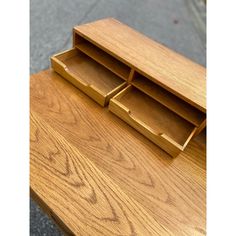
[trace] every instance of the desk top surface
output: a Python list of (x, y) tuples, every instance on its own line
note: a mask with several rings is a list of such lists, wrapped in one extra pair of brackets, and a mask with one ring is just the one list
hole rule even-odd
[(206, 71), (204, 67), (198, 64), (160, 44), (152, 40), (124, 24), (112, 18), (108, 18), (74, 27), (75, 31), (91, 41), (95, 44), (127, 64), (141, 72), (156, 83), (161, 85), (168, 90), (188, 102), (202, 111), (206, 113)]
[(159, 148), (124, 122), (104, 108), (100, 106), (53, 71), (47, 70), (31, 76), (31, 90), (30, 179), (31, 195), (52, 218), (68, 233), (80, 235), (205, 235), (206, 213), (206, 156), (205, 137), (203, 133), (191, 141), (185, 151), (173, 159)]

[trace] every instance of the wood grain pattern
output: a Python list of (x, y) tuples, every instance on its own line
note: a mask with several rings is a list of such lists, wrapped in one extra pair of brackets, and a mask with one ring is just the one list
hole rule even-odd
[(206, 113), (206, 72), (205, 68), (160, 44), (150, 39), (129, 27), (114, 19), (110, 18), (74, 27), (74, 46), (78, 41), (76, 38), (76, 34), (85, 38), (94, 44), (136, 70), (153, 81), (186, 101), (197, 108)]
[[(54, 207), (57, 217), (67, 219), (66, 224), (69, 229), (76, 235), (138, 235), (165, 235), (169, 234), (168, 230), (159, 224), (135, 201), (124, 193), (110, 178), (99, 171), (89, 159), (81, 155), (78, 150), (35, 114), (31, 112), (31, 134), (30, 138), (31, 142), (31, 179), (37, 179), (37, 183), (41, 186), (35, 185), (35, 181), (31, 181), (31, 187), (34, 192), (38, 191), (38, 194), (51, 196), (50, 202)], [(60, 206), (56, 203), (60, 202)]]
[[(76, 208), (82, 203), (77, 198), (90, 191), (88, 187), (83, 189), (78, 197), (74, 197), (76, 192), (72, 186), (76, 181), (80, 181), (75, 174), (75, 167), (79, 173), (81, 168), (89, 178), (94, 179), (93, 186), (97, 186), (95, 175), (86, 167), (79, 167), (74, 156), (82, 156), (83, 160), (91, 165), (97, 175), (107, 183), (107, 187), (102, 184), (101, 191), (105, 191), (109, 199), (113, 198), (115, 209), (120, 209), (117, 203), (122, 201), (112, 196), (122, 194), (121, 199), (126, 199), (124, 210), (127, 214), (128, 218), (131, 219), (132, 209), (139, 208), (148, 215), (148, 221), (153, 222), (153, 226), (161, 230), (160, 225), (165, 232), (162, 231), (161, 235), (206, 235), (206, 229), (206, 181), (206, 150), (204, 133), (191, 140), (185, 151), (175, 159), (170, 158), (166, 153), (113, 114), (109, 112), (107, 108), (102, 108), (91, 99), (54, 72), (47, 70), (31, 77), (31, 110), (38, 121), (35, 126), (41, 129), (50, 126), (49, 138), (39, 138), (39, 145), (34, 144), (34, 156), (31, 154), (31, 187), (34, 191), (44, 204), (46, 208), (74, 231), (79, 228), (82, 235), (89, 235), (90, 227), (86, 226), (86, 222), (90, 222), (93, 230), (98, 227), (91, 217)], [(120, 224), (113, 227), (113, 222), (103, 222), (97, 234), (104, 231), (105, 235), (109, 234), (108, 230), (117, 230), (117, 234), (131, 232), (126, 219), (120, 210)], [(66, 159), (64, 152), (69, 149), (74, 149), (70, 152), (73, 158), (68, 158), (68, 164), (72, 170), (67, 177), (58, 177), (59, 173), (65, 173), (66, 165), (62, 160)], [(102, 205), (92, 206), (92, 213), (101, 216), (102, 212), (109, 213), (105, 200)], [(149, 235), (141, 233), (147, 228), (142, 228), (142, 221), (130, 220), (139, 235)], [(110, 186), (117, 186), (118, 192), (111, 193)], [(71, 214), (77, 216), (76, 222), (70, 218)], [(35, 128), (32, 128), (33, 140), (35, 140)], [(61, 183), (55, 188), (53, 182)], [(72, 198), (66, 194), (61, 194), (67, 192), (72, 194)], [(45, 160), (40, 153), (50, 158)], [(56, 145), (58, 149), (53, 146), (52, 142)], [(72, 159), (75, 164), (73, 168)], [(61, 210), (65, 208), (65, 213)], [(39, 148), (40, 152), (36, 153)]]

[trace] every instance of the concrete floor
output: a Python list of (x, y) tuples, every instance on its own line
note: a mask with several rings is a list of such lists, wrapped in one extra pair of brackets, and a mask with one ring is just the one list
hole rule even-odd
[[(206, 12), (205, 5), (203, 0), (111, 0), (72, 0), (68, 1), (58, 0), (30, 0), (30, 7), (30, 74), (35, 73), (50, 66), (49, 59), (51, 55), (64, 50), (70, 48), (72, 44), (72, 39), (71, 34), (73, 26), (84, 23), (107, 17), (114, 17), (153, 39), (165, 45), (199, 63), (205, 66), (206, 62), (206, 46), (205, 31), (206, 25), (205, 18)], [(30, 235), (63, 235), (55, 225), (40, 209), (31, 199), (30, 204)]]

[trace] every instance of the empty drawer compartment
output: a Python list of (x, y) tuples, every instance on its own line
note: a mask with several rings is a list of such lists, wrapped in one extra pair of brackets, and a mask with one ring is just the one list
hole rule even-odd
[(51, 57), (51, 64), (53, 69), (62, 76), (68, 80), (77, 87), (101, 105), (105, 107), (108, 103), (110, 98), (112, 97), (126, 86), (126, 82), (122, 79), (109, 70), (104, 67), (88, 56), (76, 48), (74, 48), (58, 54)]
[(109, 110), (111, 111), (129, 124), (159, 146), (173, 157), (177, 156), (186, 146), (198, 128), (178, 115), (163, 105), (131, 85), (130, 85), (123, 90), (110, 100), (109, 106)]
[(143, 76), (137, 73), (136, 74), (135, 78), (131, 81), (131, 84), (143, 92), (171, 110), (176, 113), (180, 116), (194, 125), (198, 127), (204, 122), (206, 118), (206, 114), (197, 109), (175, 95), (169, 92), (160, 86)]

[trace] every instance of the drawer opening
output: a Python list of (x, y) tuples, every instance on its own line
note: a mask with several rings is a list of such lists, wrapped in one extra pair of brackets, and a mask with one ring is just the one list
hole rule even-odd
[(114, 73), (118, 76), (125, 80), (127, 80), (129, 76), (131, 69), (131, 68), (120, 61), (95, 45), (87, 40), (83, 38), (79, 35), (75, 34), (74, 42), (75, 42), (74, 46), (87, 55)]
[(108, 97), (114, 96), (117, 93), (123, 88), (125, 87), (126, 83), (125, 81), (98, 63), (90, 57), (85, 54), (76, 48), (66, 51), (56, 55), (51, 58), (53, 69), (74, 84), (77, 87), (82, 90), (90, 96), (100, 101), (96, 101), (102, 105), (106, 105), (108, 102)]
[[(149, 137), (149, 133), (154, 136), (164, 139), (169, 142), (181, 151), (183, 150), (194, 134), (196, 130), (195, 126), (167, 108), (163, 105), (131, 85), (130, 85), (118, 94), (111, 100), (113, 104), (115, 103), (116, 108), (112, 107), (113, 106), (110, 101), (110, 109), (112, 111), (122, 118), (127, 121), (129, 120), (131, 125), (141, 131), (145, 136)], [(126, 115), (122, 114), (118, 111), (120, 109), (126, 112)]]
[(172, 111), (191, 123), (192, 124), (198, 127), (199, 126), (203, 123), (206, 118), (206, 117), (205, 113), (204, 113), (199, 110), (178, 97), (160, 86), (156, 84), (147, 78), (140, 74), (136, 72), (131, 84), (140, 90)]

